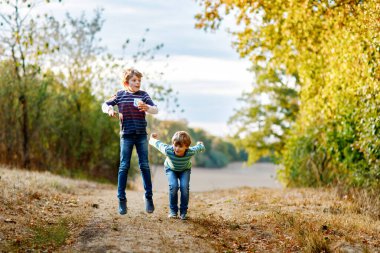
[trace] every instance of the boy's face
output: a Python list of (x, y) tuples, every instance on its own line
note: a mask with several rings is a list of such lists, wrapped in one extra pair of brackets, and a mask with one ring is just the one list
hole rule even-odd
[(184, 156), (186, 151), (189, 147), (184, 145), (174, 144), (173, 142), (173, 144), (175, 155), (180, 156)]
[(140, 90), (141, 80), (142, 79), (136, 76), (137, 75), (133, 75), (129, 80), (129, 81), (124, 83), (124, 84), (129, 91), (132, 92), (136, 92)]

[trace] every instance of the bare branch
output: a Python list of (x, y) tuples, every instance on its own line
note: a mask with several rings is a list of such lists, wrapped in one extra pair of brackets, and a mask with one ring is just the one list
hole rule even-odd
[(11, 23), (9, 19), (7, 19), (7, 17), (3, 14), (0, 13), (0, 17), (9, 25), (11, 26)]

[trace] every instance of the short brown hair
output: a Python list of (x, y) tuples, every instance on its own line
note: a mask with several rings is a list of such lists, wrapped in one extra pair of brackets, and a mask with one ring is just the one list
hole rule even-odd
[(143, 77), (142, 73), (137, 70), (133, 68), (130, 68), (126, 69), (123, 73), (122, 80), (123, 84), (126, 83), (128, 83), (130, 79), (134, 76), (136, 76), (141, 79)]
[(191, 138), (189, 134), (187, 132), (183, 131), (179, 131), (175, 133), (172, 138), (172, 143), (175, 145), (183, 145), (187, 147), (189, 147), (191, 143)]

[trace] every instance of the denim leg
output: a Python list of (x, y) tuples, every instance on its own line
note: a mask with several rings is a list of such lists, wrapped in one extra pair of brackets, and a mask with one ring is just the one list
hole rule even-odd
[(169, 188), (169, 205), (171, 213), (178, 213), (178, 188), (179, 190), (178, 183), (178, 178), (176, 172), (171, 170), (171, 169), (166, 168), (166, 175), (168, 180)]
[(180, 210), (180, 214), (186, 214), (187, 212), (189, 200), (189, 187), (191, 170), (186, 170), (184, 171), (179, 173), (180, 188), (181, 194)]
[(147, 135), (143, 134), (141, 135), (137, 135), (136, 137), (136, 141), (135, 143), (138, 156), (139, 167), (141, 172), (143, 184), (145, 191), (145, 197), (148, 199), (152, 199), (153, 194), (152, 189), (151, 173), (150, 171), (148, 155), (148, 144)]
[(118, 192), (117, 197), (120, 199), (126, 199), (126, 195), (125, 191), (127, 182), (128, 171), (130, 167), (130, 161), (132, 153), (134, 141), (129, 138), (121, 137), (120, 140), (120, 163), (118, 175)]

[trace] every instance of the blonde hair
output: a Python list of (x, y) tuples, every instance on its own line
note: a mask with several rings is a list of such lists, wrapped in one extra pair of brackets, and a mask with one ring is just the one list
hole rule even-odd
[(141, 79), (143, 77), (142, 73), (137, 70), (133, 68), (130, 68), (126, 69), (123, 73), (122, 80), (123, 84), (126, 83), (128, 83), (130, 79), (134, 76), (136, 76)]
[(183, 131), (179, 131), (175, 133), (172, 138), (172, 143), (175, 145), (179, 145), (189, 147), (191, 143), (191, 138), (189, 134), (187, 132)]

